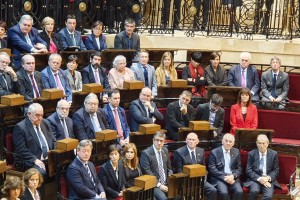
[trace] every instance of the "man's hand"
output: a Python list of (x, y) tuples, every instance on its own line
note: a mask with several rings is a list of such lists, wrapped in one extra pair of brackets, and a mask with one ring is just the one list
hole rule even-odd
[(118, 196), (123, 196), (123, 191), (121, 191)]
[(187, 107), (184, 103), (184, 105), (182, 105), (180, 109), (182, 113), (182, 114), (186, 114), (187, 112)]
[(106, 196), (105, 192), (101, 192), (99, 196), (99, 198), (106, 198)]
[(39, 49), (33, 48), (32, 53), (46, 53), (49, 51), (46, 49)]
[(164, 185), (162, 185), (158, 188), (160, 189), (164, 192), (167, 193), (168, 191), (168, 187)]
[(144, 106), (148, 107), (149, 111), (152, 112), (154, 111), (154, 109), (151, 105), (150, 101), (144, 101), (143, 104)]
[(262, 183), (260, 184), (265, 185), (269, 180), (269, 176), (263, 176), (258, 179), (259, 183)]
[(41, 50), (42, 49), (46, 49), (46, 46), (40, 43), (36, 43), (38, 44), (34, 45), (34, 48)]
[(7, 66), (6, 65), (4, 72), (6, 72), (10, 74), (13, 78), (14, 80), (17, 79), (17, 75), (13, 69), (11, 68), (13, 67)]
[(234, 176), (232, 175), (227, 175), (229, 176), (224, 176), (225, 183), (226, 181), (227, 183), (232, 185), (233, 184), (235, 183)]
[(44, 164), (41, 160), (37, 159), (34, 161), (35, 165), (36, 165), (45, 170), (46, 171), (45, 165)]

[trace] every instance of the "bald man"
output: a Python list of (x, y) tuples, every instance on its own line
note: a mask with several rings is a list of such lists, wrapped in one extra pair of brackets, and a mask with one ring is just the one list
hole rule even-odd
[(248, 156), (246, 173), (247, 175), (247, 180), (244, 186), (249, 188), (250, 190), (249, 196), (248, 200), (254, 200), (258, 199), (259, 192), (262, 192), (262, 199), (267, 200), (271, 200), (273, 196), (274, 191), (274, 187), (281, 189), (279, 184), (276, 179), (279, 174), (279, 167), (278, 156), (277, 152), (268, 148), (269, 142), (268, 138), (265, 134), (260, 134), (257, 138), (256, 144), (257, 148), (249, 152)]
[(151, 101), (152, 93), (151, 89), (147, 87), (144, 87), (141, 91), (139, 97), (139, 99), (132, 101), (129, 106), (130, 120), (130, 125), (131, 131), (138, 131), (139, 129), (139, 125), (142, 124), (151, 124), (155, 123), (156, 120), (163, 120), (163, 116), (158, 110), (155, 103)]
[[(184, 146), (178, 149), (174, 152), (174, 168), (177, 173), (181, 173), (184, 165), (199, 164), (200, 164), (205, 166), (205, 159), (204, 150), (196, 146), (199, 144), (199, 140), (197, 134), (192, 132), (187, 135), (186, 140), (187, 145)], [(204, 191), (208, 200), (216, 200), (217, 198), (217, 192), (216, 188), (206, 181), (204, 184)]]
[(42, 94), (42, 89), (43, 89), (41, 73), (40, 72), (35, 70), (35, 59), (32, 55), (28, 54), (27, 54), (22, 57), (21, 61), (22, 65), (22, 68), (17, 72), (19, 89), (19, 93), (24, 96), (25, 100), (28, 101), (32, 102), (34, 98), (39, 98)]

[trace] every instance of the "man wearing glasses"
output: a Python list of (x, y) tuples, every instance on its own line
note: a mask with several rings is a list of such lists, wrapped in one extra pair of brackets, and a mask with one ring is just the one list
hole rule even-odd
[(66, 100), (62, 99), (63, 100), (58, 101), (57, 105), (56, 112), (50, 115), (47, 119), (50, 122), (52, 135), (57, 139), (55, 140), (59, 140), (67, 138), (74, 138), (73, 127), (73, 122), (71, 118), (69, 116), (68, 118), (70, 105)]
[(18, 93), (18, 80), (17, 75), (11, 67), (9, 66), (10, 62), (10, 58), (8, 54), (4, 52), (1, 52), (0, 55), (0, 97), (11, 94), (16, 93)]
[(172, 175), (173, 173), (169, 156), (169, 153), (167, 148), (163, 147), (165, 140), (166, 136), (163, 132), (157, 131), (153, 138), (153, 145), (141, 152), (141, 169), (143, 174), (154, 175), (157, 179), (157, 186), (154, 190), (154, 195), (155, 199), (163, 200), (167, 200), (168, 186), (168, 176)]
[(84, 103), (84, 107), (83, 107), (76, 111), (73, 115), (73, 121), (74, 127), (73, 125), (75, 137), (81, 141), (81, 140), (88, 139), (95, 139), (96, 136), (95, 133), (109, 128), (108, 122), (107, 121), (106, 116), (103, 110), (99, 108), (99, 102), (98, 97), (94, 93), (90, 93), (85, 99)]

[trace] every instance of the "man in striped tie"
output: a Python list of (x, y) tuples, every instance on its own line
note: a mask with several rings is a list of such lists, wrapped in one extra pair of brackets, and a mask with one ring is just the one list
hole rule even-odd
[(104, 191), (103, 187), (99, 179), (98, 179), (95, 167), (92, 162), (89, 161), (92, 151), (93, 146), (91, 141), (87, 140), (82, 140), (77, 147), (77, 156), (74, 160), (69, 166), (66, 174), (68, 186), (69, 193), (68, 200), (83, 199), (93, 199), (102, 200), (106, 199), (106, 195)]
[(169, 153), (167, 148), (163, 147), (165, 140), (166, 136), (163, 132), (157, 131), (154, 136), (153, 139), (153, 145), (142, 151), (141, 156), (141, 169), (143, 174), (146, 174), (156, 176), (157, 180), (157, 186), (154, 190), (154, 195), (155, 199), (160, 200), (167, 200), (168, 184), (168, 176), (172, 175), (173, 173), (169, 156)]

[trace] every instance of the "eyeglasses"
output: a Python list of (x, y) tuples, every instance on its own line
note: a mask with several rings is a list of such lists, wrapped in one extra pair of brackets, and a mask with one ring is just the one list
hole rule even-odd
[(96, 102), (87, 102), (85, 103), (91, 106), (96, 106), (100, 103)]
[(69, 110), (69, 107), (59, 107), (60, 110)]
[(11, 63), (3, 60), (2, 60), (0, 62), (3, 64), (9, 65)]
[(159, 139), (155, 138), (154, 141), (157, 142), (164, 143), (164, 140), (163, 139)]

